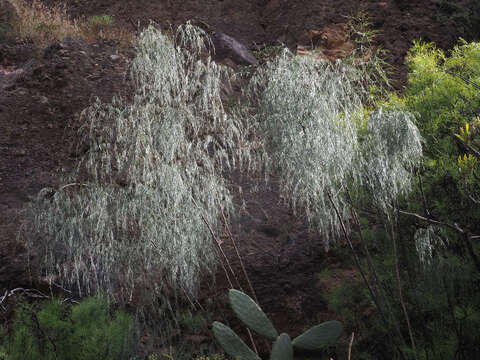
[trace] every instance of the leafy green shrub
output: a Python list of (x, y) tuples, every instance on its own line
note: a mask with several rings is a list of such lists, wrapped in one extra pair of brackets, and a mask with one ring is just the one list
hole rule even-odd
[(480, 350), (480, 335), (477, 330), (480, 325), (480, 295), (478, 291), (478, 284), (479, 278), (478, 271), (470, 261), (466, 261), (460, 257), (450, 255), (448, 258), (433, 257), (427, 266), (423, 266), (409, 295), (413, 304), (412, 309), (412, 318), (417, 319), (417, 336), (423, 353), (430, 358), (475, 358)]
[(462, 40), (451, 52), (450, 57), (432, 44), (417, 41), (409, 52), (407, 62), (410, 73), (404, 98), (392, 100), (417, 116), (416, 123), (425, 141), (425, 155), (423, 177), (425, 197), (435, 210), (438, 216), (453, 222), (474, 224), (480, 215), (479, 208), (475, 206), (462, 194), (462, 179), (458, 169), (459, 165), (458, 157), (464, 155), (465, 147), (454, 135), (469, 122), (473, 122), (480, 112), (480, 43), (467, 43)]
[(219, 219), (223, 211), (228, 216), (233, 207), (230, 193), (221, 172), (239, 162), (248, 149), (235, 145), (246, 144), (244, 125), (225, 113), (220, 97), (220, 82), (226, 71), (202, 56), (205, 52), (205, 32), (188, 24), (179, 28), (173, 39), (163, 34), (151, 25), (139, 37), (137, 48), (138, 54), (131, 67), (131, 74), (136, 86), (134, 104), (125, 104), (121, 98), (115, 96), (111, 104), (103, 104), (98, 100), (83, 112), (81, 118), (85, 122), (80, 131), (88, 150), (72, 174), (64, 176), (64, 185), (57, 190), (49, 189), (42, 191), (28, 209), (21, 237), (25, 240), (29, 249), (38, 251), (45, 272), (57, 276), (61, 283), (82, 293), (91, 294), (101, 290), (120, 302), (134, 301), (140, 307), (163, 298), (162, 311), (169, 308), (168, 297), (184, 291), (190, 295), (196, 293), (201, 273), (214, 271), (217, 262), (208, 224), (214, 232), (219, 229)]
[(433, 44), (417, 41), (409, 52), (407, 60), (410, 73), (405, 98), (406, 106), (419, 115), (418, 125), (427, 142), (427, 155), (434, 156), (446, 153), (450, 155), (457, 152), (451, 135), (477, 114), (480, 108), (480, 95), (479, 90), (474, 84), (479, 82), (480, 74), (480, 43), (467, 43), (463, 41), (452, 50), (451, 56), (447, 57), (443, 51), (436, 48)]
[(463, 146), (465, 151), (463, 155), (459, 155), (458, 160), (458, 169), (460, 180), (462, 193), (474, 203), (478, 205), (480, 202), (480, 191), (479, 187), (480, 179), (479, 173), (480, 169), (480, 117), (476, 117), (472, 123), (466, 123), (464, 127), (459, 129), (460, 134), (455, 134)]
[[(271, 353), (270, 359), (275, 360), (285, 359), (286, 360), (293, 360), (294, 350), (308, 350), (313, 351), (320, 350), (338, 339), (341, 335), (343, 331), (343, 325), (337, 321), (331, 321), (320, 324), (311, 328), (291, 341), (289, 335), (285, 333), (279, 334), (265, 314), (258, 305), (249, 296), (238, 290), (232, 289), (229, 292), (229, 300), (232, 308), (239, 319), (249, 328), (253, 330), (260, 335), (274, 342)], [(234, 331), (227, 326), (219, 322), (215, 322), (212, 324), (215, 337), (220, 344), (229, 355), (235, 358), (257, 360), (261, 360), (238, 336)]]
[(110, 360), (129, 359), (135, 350), (135, 341), (134, 317), (122, 311), (115, 311), (112, 317), (108, 302), (98, 297), (85, 299), (77, 305), (69, 306), (60, 300), (50, 300), (42, 304), (39, 310), (35, 305), (24, 303), (17, 309), (11, 333), (2, 344), (8, 360), (43, 360), (56, 359), (89, 360)]

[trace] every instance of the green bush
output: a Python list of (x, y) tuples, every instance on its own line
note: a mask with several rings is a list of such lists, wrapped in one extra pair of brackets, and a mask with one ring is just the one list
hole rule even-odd
[[(386, 329), (378, 316), (372, 316), (375, 312), (375, 307), (369, 296), (367, 291), (364, 285), (357, 281), (347, 280), (329, 292), (325, 294), (329, 309), (333, 311), (344, 322), (346, 335), (355, 332), (354, 358), (360, 360), (369, 360), (389, 358), (395, 359), (394, 347), (391, 338), (391, 331)], [(336, 360), (341, 360), (346, 359), (345, 342), (336, 345)]]
[(417, 119), (416, 123), (425, 141), (424, 150), (425, 155), (423, 177), (425, 196), (437, 215), (452, 222), (473, 224), (473, 229), (480, 227), (474, 225), (480, 214), (478, 206), (474, 206), (466, 196), (462, 196), (462, 177), (459, 171), (459, 157), (464, 155), (466, 148), (455, 135), (468, 123), (473, 121), (480, 113), (480, 43), (467, 43), (462, 40), (454, 48), (449, 56), (432, 44), (417, 41), (409, 52), (407, 63), (409, 67), (409, 77), (405, 95), (400, 99), (392, 100), (407, 110), (416, 114)]
[(473, 84), (480, 83), (480, 43), (467, 43), (462, 41), (452, 50), (450, 58), (441, 50), (436, 48), (433, 44), (417, 41), (409, 52), (407, 62), (409, 69), (409, 76), (405, 99), (408, 109), (419, 114), (418, 125), (426, 141), (426, 154), (430, 156), (438, 156), (444, 154), (457, 157), (457, 146), (451, 135), (480, 112), (480, 89)]
[(135, 341), (134, 317), (122, 311), (115, 311), (112, 317), (108, 302), (98, 297), (93, 297), (84, 300), (77, 305), (70, 306), (58, 299), (49, 300), (41, 305), (39, 310), (36, 305), (22, 303), (16, 312), (11, 333), (2, 344), (7, 360), (45, 360), (56, 359), (87, 360), (112, 360), (129, 359), (135, 350)]

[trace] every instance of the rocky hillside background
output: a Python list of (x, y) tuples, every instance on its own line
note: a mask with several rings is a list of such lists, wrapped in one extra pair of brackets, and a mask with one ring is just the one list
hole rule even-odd
[[(386, 49), (385, 60), (390, 64), (393, 89), (401, 94), (408, 78), (405, 57), (414, 40), (421, 39), (437, 44), (440, 49), (451, 49), (460, 37), (470, 40), (479, 35), (478, 14), (475, 1), (395, 0), (377, 1), (337, 0), (314, 1), (308, 0), (222, 0), (149, 0), (129, 1), (99, 0), (45, 1), (0, 0), (0, 297), (15, 288), (33, 288), (49, 292), (46, 281), (27, 271), (28, 259), (24, 248), (17, 238), (24, 207), (42, 188), (59, 186), (59, 173), (72, 168), (81, 154), (71, 146), (77, 139), (79, 113), (97, 97), (107, 103), (115, 93), (129, 98), (132, 86), (128, 68), (135, 55), (134, 38), (153, 20), (166, 31), (191, 19), (212, 34), (217, 53), (214, 60), (237, 71), (243, 67), (261, 65), (283, 45), (300, 54), (316, 49), (324, 51), (322, 57), (332, 60), (345, 57), (353, 48), (346, 34), (346, 23), (361, 10), (369, 16), (372, 30), (378, 31), (373, 48)], [(256, 183), (245, 179), (246, 199), (250, 216), (241, 217), (231, 228), (261, 306), (279, 328), (290, 333), (298, 333), (316, 323), (337, 317), (320, 294), (327, 292), (345, 281), (360, 281), (360, 276), (346, 255), (346, 243), (326, 254), (316, 235), (310, 233), (305, 222), (279, 201), (278, 184), (274, 181), (257, 194), (249, 195), (248, 188)], [(229, 286), (220, 271), (215, 288), (205, 285), (198, 302), (205, 305), (208, 299), (222, 298)], [(199, 347), (209, 343), (211, 332), (206, 328), (185, 336), (186, 341)], [(13, 297), (1, 300), (0, 320), (7, 322), (11, 320), (15, 302)], [(242, 271), (233, 245), (225, 240), (225, 252), (240, 275)], [(215, 305), (216, 317), (232, 318), (225, 303)], [(329, 268), (328, 279), (317, 275)], [(145, 340), (145, 347), (154, 346)]]

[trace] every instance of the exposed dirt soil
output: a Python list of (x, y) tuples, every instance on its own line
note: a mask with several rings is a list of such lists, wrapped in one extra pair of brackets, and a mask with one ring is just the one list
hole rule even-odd
[[(438, 6), (434, 0), (388, 0), (384, 1), (370, 0), (365, 1), (345, 0), (296, 0), (292, 1), (280, 0), (191, 0), (179, 1), (169, 0), (157, 1), (153, 0), (125, 1), (103, 0), (97, 1), (77, 0), (66, 1), (69, 14), (73, 17), (107, 14), (114, 16), (120, 26), (134, 30), (132, 23), (140, 22), (140, 28), (147, 26), (150, 19), (167, 28), (178, 25), (190, 19), (201, 20), (215, 29), (231, 35), (251, 49), (255, 49), (256, 45), (283, 43), (293, 49), (299, 44), (306, 41), (306, 33), (313, 29), (319, 29), (327, 25), (345, 22), (348, 15), (355, 14), (361, 7), (370, 15), (374, 28), (380, 31), (377, 42), (391, 53), (387, 60), (398, 69), (393, 76), (399, 89), (406, 80), (406, 70), (403, 64), (405, 55), (413, 40), (421, 38), (427, 41), (433, 41), (443, 48), (451, 47), (458, 37), (458, 32), (451, 21), (439, 20), (438, 15)], [(43, 0), (46, 5), (56, 5), (63, 0)]]
[[(135, 55), (132, 48), (121, 48), (114, 41), (84, 42), (80, 38), (53, 44), (40, 52), (42, 58), (35, 58), (35, 50), (28, 43), (0, 42), (0, 293), (18, 286), (29, 286), (25, 251), (15, 240), (21, 221), (21, 209), (43, 187), (58, 185), (58, 169), (72, 167), (78, 154), (73, 153), (70, 146), (76, 138), (78, 112), (87, 107), (95, 95), (108, 102), (115, 93), (128, 93), (130, 84), (125, 81), (129, 63)], [(331, 253), (324, 253), (320, 237), (308, 233), (305, 223), (294, 216), (288, 208), (280, 204), (275, 182), (270, 189), (265, 188), (248, 198), (250, 217), (244, 216), (232, 227), (239, 249), (259, 301), (280, 331), (295, 335), (309, 326), (336, 317), (328, 309), (322, 294), (327, 286), (315, 276), (324, 268), (343, 266), (345, 277), (356, 277), (355, 273)], [(115, 1), (111, 0), (67, 0), (68, 13), (73, 17), (105, 14), (114, 15), (118, 25), (135, 31), (132, 23), (140, 22), (142, 28), (152, 19), (165, 28), (193, 18), (202, 21), (240, 41), (253, 51), (257, 45), (271, 45), (283, 42), (293, 49), (305, 41), (306, 32), (345, 21), (344, 16), (356, 13), (361, 3), (356, 0), (299, 0), (295, 1), (275, 0), (186, 0), (182, 1), (164, 0)], [(395, 88), (400, 89), (406, 82), (405, 54), (414, 39), (433, 41), (443, 48), (451, 47), (459, 37), (452, 23), (437, 20), (437, 10), (434, 0), (372, 1), (363, 1), (364, 8), (372, 18), (374, 27), (382, 32), (377, 38), (378, 44), (389, 50), (388, 62), (396, 67)], [(217, 288), (204, 292), (203, 297), (215, 297), (225, 293), (228, 286), (223, 273), (219, 271)], [(241, 270), (230, 241), (225, 241), (225, 250), (240, 275)], [(58, 0), (44, 0), (47, 6), (58, 4)]]

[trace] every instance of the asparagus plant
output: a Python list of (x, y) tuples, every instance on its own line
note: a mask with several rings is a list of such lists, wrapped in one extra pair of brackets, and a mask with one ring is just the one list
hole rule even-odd
[[(288, 334), (284, 333), (279, 335), (276, 329), (257, 303), (247, 295), (242, 292), (232, 288), (229, 292), (229, 302), (234, 312), (244, 325), (258, 334), (270, 340), (274, 341), (270, 357), (271, 360), (293, 360), (294, 349), (299, 350), (308, 350), (312, 351), (319, 350), (337, 340), (343, 332), (343, 326), (341, 322), (337, 321), (330, 321), (314, 326), (302, 334), (292, 340)], [(259, 356), (249, 348), (235, 332), (229, 327), (220, 322), (215, 321), (212, 325), (215, 337), (226, 353), (236, 359), (249, 360), (261, 360)]]

